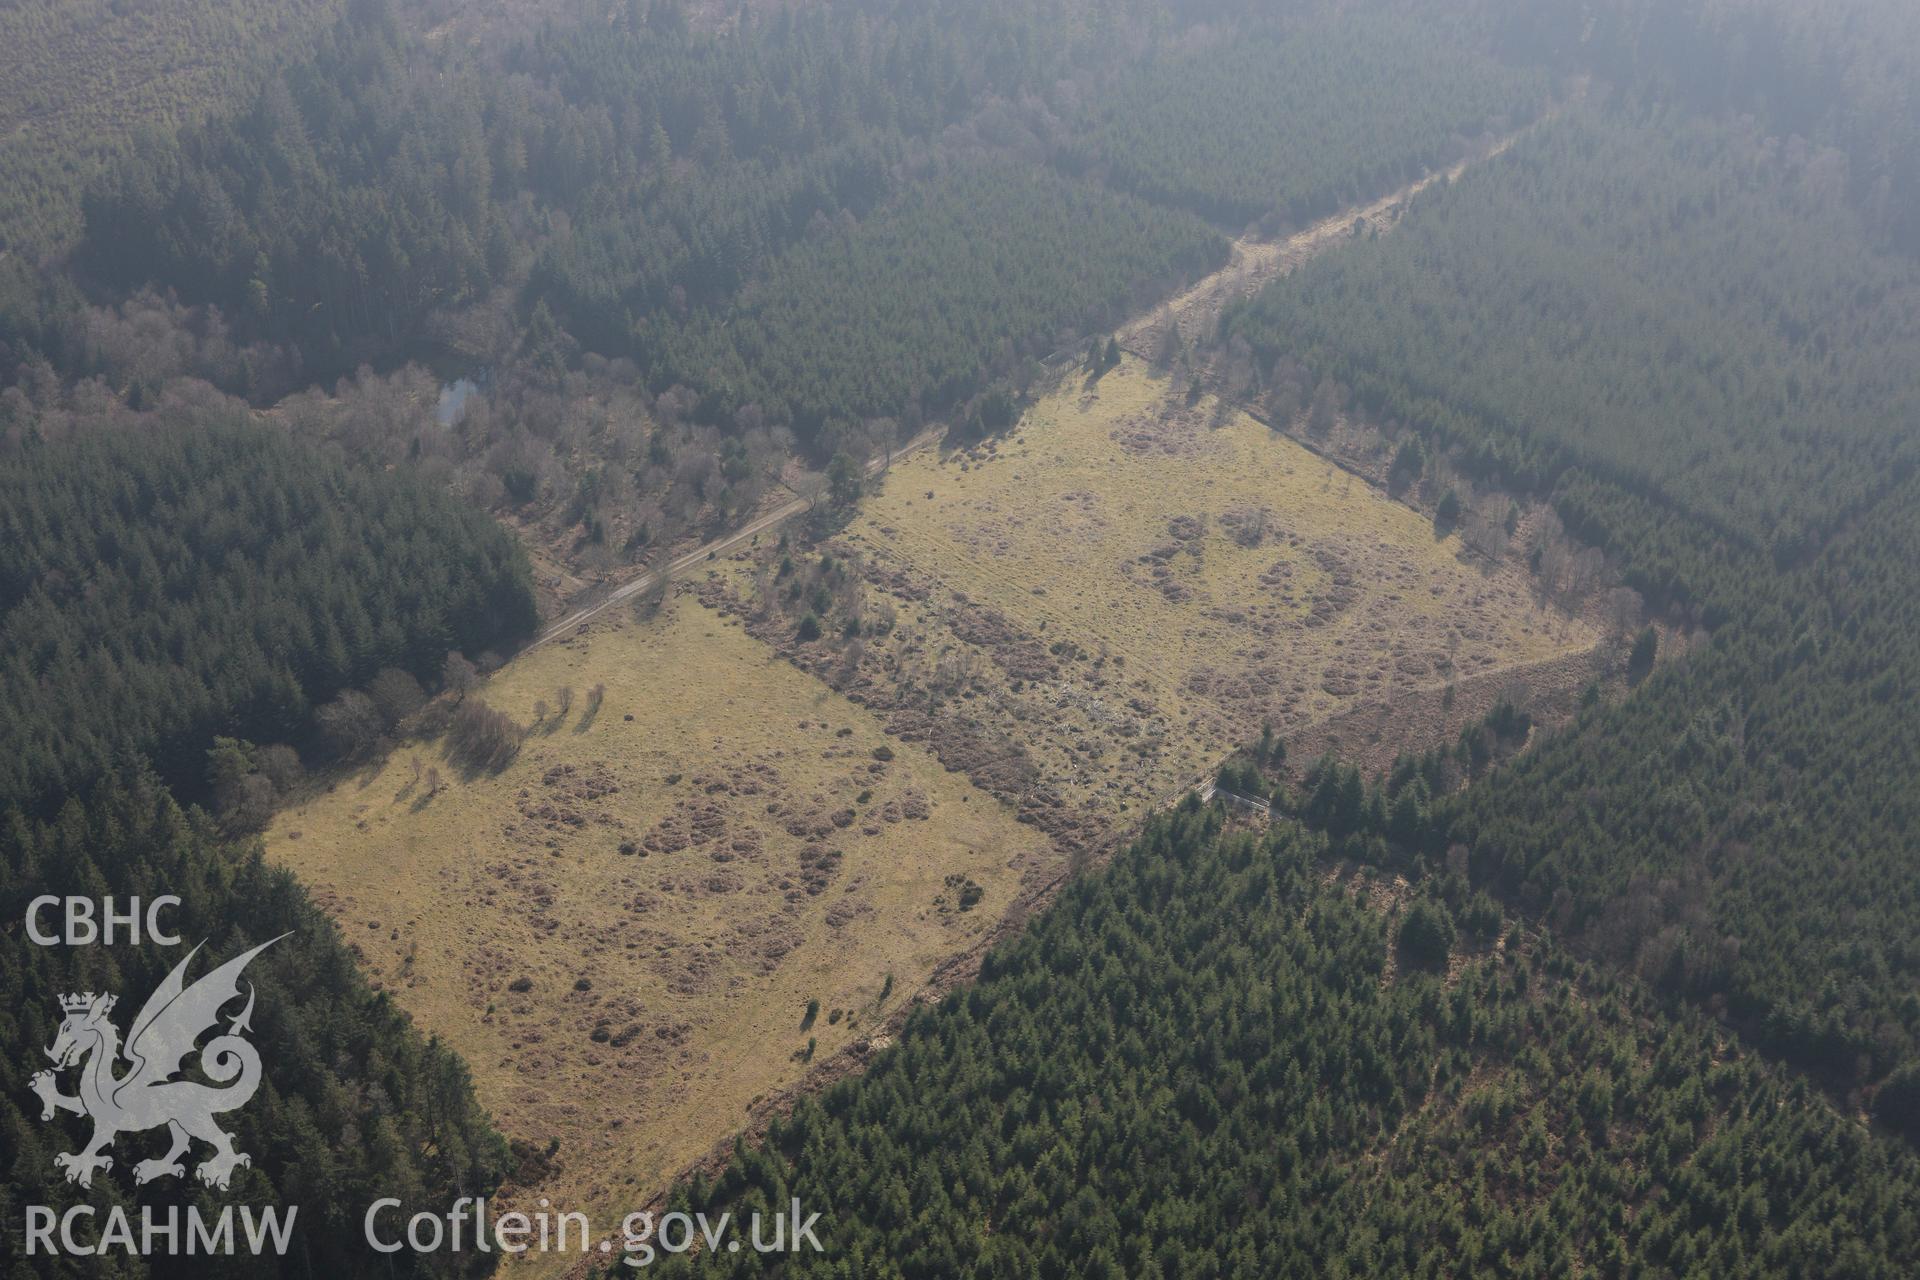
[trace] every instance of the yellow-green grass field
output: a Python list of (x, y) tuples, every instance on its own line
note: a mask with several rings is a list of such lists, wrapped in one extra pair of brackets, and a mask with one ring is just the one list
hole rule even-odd
[[(541, 1150), (558, 1137), (555, 1167), (519, 1192), (615, 1221), (744, 1122), (753, 1101), (801, 1078), (810, 1036), (817, 1061), (864, 1037), (927, 983), (937, 963), (980, 940), (1018, 896), (1024, 875), (1054, 856), (1041, 836), (920, 748), (886, 738), (876, 720), (691, 598), (680, 597), (647, 622), (598, 623), (586, 636), (532, 650), (470, 694), (530, 725), (540, 701), (550, 709), (499, 775), (464, 778), (434, 743), (403, 744), (383, 763), (280, 815), (267, 835), (268, 856), (294, 870), (340, 923), (376, 980), (428, 1031), (453, 1044), (471, 1066), (480, 1096), (504, 1132)], [(604, 683), (604, 703), (589, 717), (589, 690)], [(572, 711), (557, 715), (561, 687), (573, 689)], [(812, 999), (821, 1009), (810, 1030), (800, 1025)]]
[[(1431, 520), (1242, 413), (1222, 410), (1210, 396), (1188, 406), (1184, 392), (1131, 356), (1093, 385), (1075, 379), (1037, 404), (1004, 441), (942, 458), (923, 454), (894, 467), (845, 536), (877, 565), (937, 586), (927, 601), (901, 600), (904, 642), (939, 652), (947, 641), (922, 635), (955, 598), (991, 610), (1045, 645), (1104, 655), (1105, 701), (1137, 722), (1118, 745), (1139, 793), (1179, 786), (1268, 723), (1284, 735), (1354, 707), (1587, 650), (1599, 639), (1587, 625), (1538, 602), (1523, 565), (1469, 558), (1457, 537), (1437, 538)], [(1112, 768), (1085, 768), (1084, 763), (1051, 770), (1051, 785), (1111, 794)], [(1041, 702), (1072, 714), (1076, 691), (1041, 688)], [(1093, 741), (1096, 725), (1074, 731), (1080, 745)], [(1056, 719), (1029, 713), (1029, 727)]]

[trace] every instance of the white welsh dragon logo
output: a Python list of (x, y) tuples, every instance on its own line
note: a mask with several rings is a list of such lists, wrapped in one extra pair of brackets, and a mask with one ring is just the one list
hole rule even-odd
[[(95, 1171), (111, 1169), (113, 1161), (106, 1153), (120, 1133), (168, 1126), (172, 1146), (162, 1158), (139, 1161), (134, 1170), (136, 1183), (186, 1172), (179, 1160), (197, 1138), (216, 1150), (194, 1170), (201, 1182), (225, 1190), (236, 1167), (251, 1164), (250, 1156), (234, 1149), (233, 1136), (216, 1125), (214, 1116), (240, 1108), (254, 1095), (262, 1076), (258, 1051), (239, 1034), (248, 1031), (255, 997), (249, 983), (246, 1007), (230, 1020), (227, 1034), (216, 1036), (198, 1049), (201, 1072), (213, 1085), (175, 1078), (199, 1037), (218, 1022), (220, 1008), (239, 996), (239, 974), (273, 940), (249, 950), (186, 987), (183, 976), (199, 946), (177, 965), (146, 1002), (131, 1027), (123, 1053), (132, 1068), (116, 1078), (113, 1067), (121, 1051), (118, 1031), (109, 1019), (117, 997), (90, 993), (61, 997), (65, 1017), (49, 1054), (56, 1067), (33, 1075), (30, 1086), (43, 1102), (43, 1121), (62, 1110), (91, 1118), (96, 1127), (80, 1152), (55, 1155), (54, 1162), (70, 1181), (89, 1188)], [(55, 1073), (82, 1063), (77, 1097), (59, 1094)]]

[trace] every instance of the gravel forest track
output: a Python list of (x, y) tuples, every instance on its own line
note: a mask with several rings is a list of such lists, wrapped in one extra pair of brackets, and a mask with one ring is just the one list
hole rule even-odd
[(1437, 183), (1455, 181), (1471, 167), (1501, 155), (1536, 125), (1530, 124), (1442, 170), (1435, 171), (1369, 203), (1347, 208), (1277, 241), (1243, 237), (1233, 242), (1230, 263), (1175, 297), (1128, 322), (1115, 334), (1124, 350), (1149, 359), (1148, 344), (1169, 312), (1179, 327), (1183, 341), (1190, 344), (1209, 339), (1223, 311), (1232, 302), (1252, 296), (1262, 287), (1353, 236), (1357, 224), (1365, 230), (1386, 233), (1397, 224), (1409, 201)]
[[(1408, 201), (1437, 182), (1455, 180), (1472, 165), (1494, 158), (1511, 147), (1527, 130), (1522, 129), (1443, 170), (1436, 171), (1364, 205), (1351, 207), (1276, 242), (1244, 238), (1233, 242), (1230, 263), (1174, 297), (1133, 318), (1115, 334), (1124, 350), (1146, 357), (1145, 345), (1164, 316), (1171, 313), (1188, 343), (1206, 338), (1228, 303), (1246, 297), (1351, 235), (1357, 221), (1385, 233), (1397, 223)], [(546, 627), (526, 648), (535, 648), (572, 633), (619, 604), (630, 601), (810, 509), (814, 499), (797, 496), (728, 533), (680, 555), (662, 566), (644, 571)], [(940, 440), (945, 429), (934, 426), (890, 453), (869, 459), (865, 474), (875, 476), (896, 461)]]

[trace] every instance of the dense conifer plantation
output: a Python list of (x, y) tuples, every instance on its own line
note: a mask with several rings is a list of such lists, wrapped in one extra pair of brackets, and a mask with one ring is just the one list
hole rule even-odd
[(1819, 157), (1745, 131), (1664, 114), (1592, 113), (1554, 124), (1451, 187), (1425, 195), (1397, 234), (1318, 260), (1244, 307), (1225, 324), (1271, 367), (1285, 356), (1350, 386), (1363, 409), (1450, 448), (1467, 471), (1513, 489), (1556, 497), (1568, 525), (1628, 565), (1629, 581), (1658, 597), (1737, 591), (1728, 560), (1749, 553), (1791, 565), (1920, 460), (1910, 425), (1920, 413), (1920, 380), (1906, 355), (1920, 340), (1920, 271), (1909, 259), (1875, 249)]
[[(210, 804), (221, 783), (216, 761), (255, 755), (231, 740), (308, 742), (313, 705), (387, 667), (436, 674), (448, 651), (509, 645), (526, 634), (534, 618), (525, 557), (501, 529), (404, 473), (367, 475), (211, 401), (191, 400), (81, 425), (55, 441), (32, 435), (0, 453), (0, 916), (14, 923), (15, 941), (0, 951), (0, 1056), (20, 1070), (43, 1062), (69, 992), (113, 992), (135, 1008), (185, 954), (155, 946), (29, 946), (18, 932), (33, 897), (181, 898), (167, 928), (221, 962), (266, 939), (290, 934), (247, 969), (257, 993), (252, 1038), (269, 1067), (256, 1100), (228, 1121), (252, 1163), (235, 1174), (233, 1200), (299, 1206), (288, 1274), (462, 1273), (474, 1259), (377, 1258), (361, 1244), (357, 1216), (378, 1196), (397, 1195), (418, 1210), (497, 1185), (511, 1161), (474, 1100), (465, 1064), (437, 1043), (423, 1043), (385, 996), (372, 993), (331, 923), (287, 874), (266, 867), (256, 840), (234, 838), (198, 808), (184, 810), (165, 785)], [(20, 1088), (0, 1099), (10, 1159), (5, 1203), (17, 1226), (26, 1205), (197, 1203), (214, 1215), (228, 1199), (198, 1185), (98, 1179), (91, 1195), (67, 1184), (52, 1157), (84, 1145), (85, 1121), (42, 1122), (38, 1102)], [(134, 1275), (205, 1276), (204, 1258), (139, 1260)], [(100, 1275), (94, 1260), (38, 1257), (34, 1275)], [(0, 1256), (10, 1276), (22, 1237), (10, 1230)]]
[(43, 1064), (62, 1017), (60, 997), (82, 991), (120, 993), (122, 1026), (194, 943), (205, 943), (190, 978), (260, 942), (291, 932), (246, 968), (257, 997), (250, 1038), (265, 1064), (262, 1086), (249, 1105), (221, 1118), (251, 1162), (222, 1194), (188, 1178), (136, 1189), (123, 1170), (166, 1146), (157, 1134), (121, 1138), (114, 1170), (85, 1191), (66, 1183), (52, 1157), (81, 1148), (91, 1127), (81, 1118), (42, 1122), (39, 1102), (23, 1085), (0, 1093), (0, 1124), (9, 1152), (4, 1207), (16, 1227), (0, 1239), (0, 1271), (49, 1278), (101, 1276), (105, 1258), (18, 1256), (25, 1206), (89, 1204), (102, 1216), (113, 1206), (197, 1204), (211, 1222), (226, 1204), (298, 1206), (291, 1248), (283, 1261), (158, 1255), (112, 1261), (120, 1274), (195, 1280), (232, 1265), (232, 1274), (358, 1276), (479, 1274), (485, 1259), (373, 1254), (362, 1242), (359, 1217), (380, 1196), (399, 1196), (413, 1211), (443, 1209), (453, 1196), (490, 1191), (512, 1165), (505, 1144), (474, 1101), (466, 1065), (446, 1047), (421, 1039), (386, 996), (372, 993), (333, 926), (287, 873), (266, 867), (256, 842), (230, 842), (198, 811), (185, 811), (151, 776), (136, 768), (70, 800), (45, 823), (10, 808), (0, 815), (0, 903), (10, 921), (22, 921), (28, 899), (42, 894), (128, 897), (176, 893), (183, 907), (164, 918), (184, 946), (0, 947), (0, 1051), (19, 1073)]
[[(261, 88), (244, 110), (175, 139), (146, 138), (90, 192), (76, 268), (94, 286), (125, 293), (149, 282), (220, 310), (242, 338), (296, 346), (310, 376), (333, 377), (365, 358), (385, 363), (426, 340), (434, 316), (514, 287), (535, 339), (554, 320), (589, 351), (638, 359), (661, 391), (678, 376), (706, 395), (707, 414), (733, 407), (736, 382), (762, 389), (792, 373), (795, 336), (776, 318), (751, 373), (734, 378), (730, 353), (687, 355), (674, 333), (722, 326), (735, 304), (755, 312), (804, 283), (831, 289), (847, 335), (839, 360), (913, 352), (973, 382), (985, 350), (1098, 324), (1135, 293), (1163, 292), (1210, 259), (1201, 229), (1036, 170), (1060, 124), (1042, 98), (1070, 76), (1098, 83), (1121, 55), (1096, 29), (1063, 31), (1038, 0), (998, 0), (982, 6), (838, 5), (749, 17), (738, 30), (717, 32), (688, 23), (674, 5), (631, 5), (588, 25), (546, 26), (502, 55), (512, 74), (424, 45), (403, 4), (356, 4), (288, 75)], [(922, 392), (943, 409), (942, 384), (869, 386), (839, 366), (819, 391), (783, 388), (763, 403), (803, 414), (802, 442), (812, 443), (823, 416), (852, 409), (899, 414)], [(912, 250), (908, 279), (937, 276), (960, 290), (960, 334), (938, 324), (897, 331), (898, 309), (869, 310), (864, 293), (899, 293), (902, 280), (873, 280), (872, 262)], [(957, 159), (1017, 155), (1028, 164), (973, 171), (971, 182), (918, 180), (934, 146)], [(1010, 273), (1061, 286), (1037, 314), (1030, 300), (993, 302)], [(985, 233), (962, 189), (995, 215), (996, 259), (972, 271), (962, 253)], [(0, 317), (30, 342), (46, 324), (24, 286)], [(1113, 16), (1133, 27), (1155, 6), (1130, 2)], [(889, 209), (872, 234), (835, 230)], [(747, 299), (744, 286), (764, 274), (768, 304)], [(1081, 221), (1078, 244), (1063, 243), (1063, 223)], [(856, 260), (834, 270), (836, 244)]]
[(1322, 886), (1318, 838), (1287, 825), (1266, 838), (1221, 833), (1224, 811), (1189, 807), (1159, 820), (1105, 872), (1076, 881), (1055, 907), (986, 961), (979, 984), (911, 1017), (899, 1043), (865, 1076), (804, 1104), (757, 1149), (676, 1194), (681, 1208), (771, 1213), (794, 1197), (821, 1216), (823, 1251), (779, 1263), (743, 1252), (663, 1265), (666, 1274), (873, 1276), (1273, 1277), (1639, 1274), (1900, 1276), (1920, 1253), (1920, 1161), (1902, 1145), (1871, 1137), (1808, 1089), (1695, 1023), (1656, 1015), (1626, 987), (1518, 928), (1431, 974), (1396, 956), (1385, 908)]
[[(826, 231), (778, 260), (730, 312), (716, 313), (659, 339), (674, 380), (714, 387), (731, 402), (784, 408), (804, 438), (817, 438), (830, 422), (949, 408), (975, 394), (993, 375), (1009, 376), (1075, 337), (1083, 324), (1110, 327), (1157, 294), (1167, 281), (1200, 277), (1225, 261), (1226, 243), (1195, 219), (1031, 168), (970, 164), (922, 184), (859, 226)], [(1099, 266), (1088, 271), (1090, 248)]]
[(1456, 158), (1464, 141), (1491, 129), (1506, 131), (1532, 118), (1546, 99), (1545, 79), (1469, 51), (1436, 32), (1434, 19), (1382, 14), (1364, 22), (1280, 23), (1255, 35), (1230, 25), (1167, 50), (1157, 50), (1102, 100), (1084, 138), (1069, 148), (1069, 163), (1102, 173), (1110, 185), (1238, 227), (1274, 214), (1296, 226), (1388, 191)]
[[(1662, 673), (1620, 707), (1599, 710), (1485, 784), (1468, 790), (1440, 824), (1439, 837), (1471, 849), (1473, 872), (1609, 959), (1728, 1013), (1758, 1043), (1817, 1073), (1857, 1101), (1920, 1063), (1920, 946), (1912, 925), (1920, 899), (1913, 840), (1920, 821), (1912, 779), (1920, 744), (1911, 711), (1920, 677), (1920, 487), (1909, 481), (1885, 499), (1807, 568), (1755, 594), (1702, 655)], [(1920, 1114), (1897, 1088), (1877, 1105), (1886, 1122), (1920, 1137)]]
[(1914, 1125), (1905, 1081), (1920, 1063), (1911, 781), (1920, 753), (1906, 710), (1920, 679), (1915, 633), (1920, 387), (1909, 353), (1920, 344), (1920, 275), (1910, 257), (1878, 247), (1846, 193), (1839, 159), (1728, 126), (1630, 110), (1568, 119), (1417, 207), (1393, 237), (1343, 250), (1266, 291), (1226, 325), (1277, 372), (1289, 361), (1352, 386), (1358, 407), (1476, 479), (1549, 498), (1568, 524), (1678, 621), (1703, 619), (1715, 633), (1705, 649), (1658, 671), (1619, 707), (1593, 707), (1574, 727), (1395, 832), (1386, 819), (1412, 775), (1389, 783), (1370, 826), (1438, 862), (1452, 845), (1467, 854), (1473, 878), (1589, 950), (1707, 1006), (1900, 1130)]
[(222, 420), (161, 411), (138, 431), (102, 427), (53, 443), (28, 442), (0, 459), (0, 798), (43, 812), (128, 759), (151, 759), (170, 782), (201, 795), (205, 752), (216, 733), (267, 743), (304, 740), (313, 706), (390, 666), (435, 679), (448, 651), (504, 648), (530, 632), (534, 615), (524, 555), (491, 521), (407, 476), (361, 473), (236, 414)]

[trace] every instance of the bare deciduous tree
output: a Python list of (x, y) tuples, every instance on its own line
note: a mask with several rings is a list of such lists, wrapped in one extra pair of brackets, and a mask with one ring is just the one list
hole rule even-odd
[(254, 755), (255, 770), (271, 782), (277, 795), (284, 797), (292, 794), (304, 780), (305, 772), (295, 749), (283, 744), (275, 744), (255, 749)]
[(478, 673), (473, 663), (456, 651), (450, 651), (443, 664), (441, 675), (443, 688), (461, 698), (478, 682)]
[(367, 691), (387, 730), (391, 730), (401, 722), (418, 711), (425, 701), (425, 696), (417, 680), (405, 671), (390, 667), (381, 670), (368, 685)]
[(464, 701), (454, 716), (448, 732), (448, 755), (454, 762), (469, 768), (496, 771), (503, 768), (517, 756), (525, 736), (525, 730), (502, 712), (493, 709), (477, 698)]
[(379, 713), (371, 699), (357, 691), (347, 691), (319, 710), (317, 717), (321, 733), (330, 750), (341, 759), (356, 760), (368, 755), (380, 740), (385, 728)]
[(1615, 638), (1622, 637), (1634, 631), (1641, 623), (1644, 605), (1641, 595), (1631, 588), (1622, 586), (1610, 591), (1606, 600), (1608, 625)]

